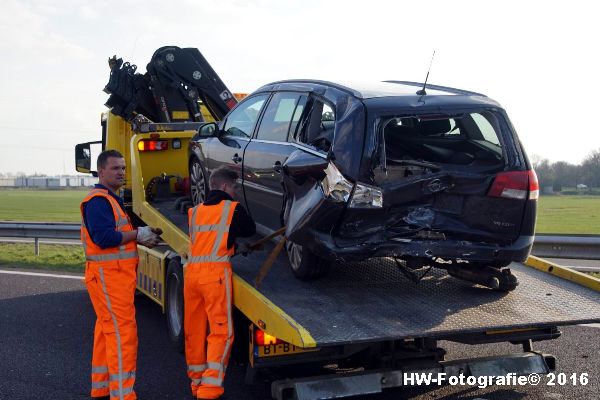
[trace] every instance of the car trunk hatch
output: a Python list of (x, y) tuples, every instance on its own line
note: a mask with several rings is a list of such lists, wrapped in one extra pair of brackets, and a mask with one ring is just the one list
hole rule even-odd
[(383, 189), (383, 208), (379, 210), (369, 210), (369, 216), (359, 210), (348, 210), (340, 227), (340, 234), (347, 237), (358, 236), (384, 229), (388, 239), (401, 238), (476, 240), (509, 243), (519, 237), (526, 203), (530, 196), (530, 171), (524, 170), (512, 171), (506, 149), (512, 147), (512, 136), (508, 128), (502, 127), (506, 133), (502, 134), (500, 118), (492, 109), (451, 116), (443, 115), (395, 116), (379, 118), (378, 131), (380, 144), (373, 171), (375, 184)]

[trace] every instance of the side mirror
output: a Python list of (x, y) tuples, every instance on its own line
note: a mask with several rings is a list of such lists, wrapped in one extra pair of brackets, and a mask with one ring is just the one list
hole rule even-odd
[(75, 164), (77, 172), (86, 173), (90, 173), (97, 178), (97, 171), (91, 171), (91, 145), (94, 144), (103, 143), (100, 141), (95, 142), (90, 142), (78, 144), (75, 147)]
[(202, 125), (198, 130), (198, 136), (201, 137), (213, 137), (218, 135), (219, 129), (217, 123), (212, 122)]
[(325, 170), (329, 163), (327, 159), (300, 150), (296, 150), (289, 156), (283, 165), (283, 169), (284, 173), (294, 179), (299, 180), (310, 177), (316, 180), (322, 180), (325, 176)]

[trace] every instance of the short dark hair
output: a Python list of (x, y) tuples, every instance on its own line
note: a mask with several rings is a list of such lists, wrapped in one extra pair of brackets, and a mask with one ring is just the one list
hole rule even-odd
[(122, 154), (119, 151), (115, 150), (106, 150), (102, 152), (98, 155), (97, 162), (97, 168), (98, 170), (105, 167), (107, 163), (108, 158), (114, 157), (115, 158), (124, 158)]
[(225, 183), (231, 183), (233, 184), (237, 182), (238, 176), (237, 172), (230, 169), (225, 166), (221, 166), (211, 172), (209, 180), (209, 186), (211, 190)]

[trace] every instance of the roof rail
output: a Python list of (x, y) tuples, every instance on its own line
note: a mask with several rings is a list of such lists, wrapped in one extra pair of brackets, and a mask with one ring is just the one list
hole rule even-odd
[[(437, 85), (427, 84), (427, 88), (444, 91), (450, 92), (455, 94), (466, 95), (475, 95), (479, 96), (488, 97), (486, 95), (479, 93), (450, 87)], [(408, 81), (385, 80), (384, 82), (399, 84), (402, 84), (411, 86), (422, 87), (423, 83)]]
[(304, 84), (319, 84), (334, 87), (337, 89), (344, 91), (358, 98), (362, 98), (362, 94), (359, 92), (353, 89), (343, 85), (329, 81), (309, 79), (290, 79), (288, 80), (284, 80), (272, 82), (262, 86), (264, 87), (272, 85), (281, 84), (295, 83)]

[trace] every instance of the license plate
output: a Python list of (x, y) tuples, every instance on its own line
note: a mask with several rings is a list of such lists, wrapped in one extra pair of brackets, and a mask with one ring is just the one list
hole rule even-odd
[(306, 349), (287, 343), (281, 343), (277, 344), (274, 344), (262, 346), (258, 346), (258, 357), (266, 357), (279, 356), (299, 353), (317, 351), (317, 348), (311, 349)]

